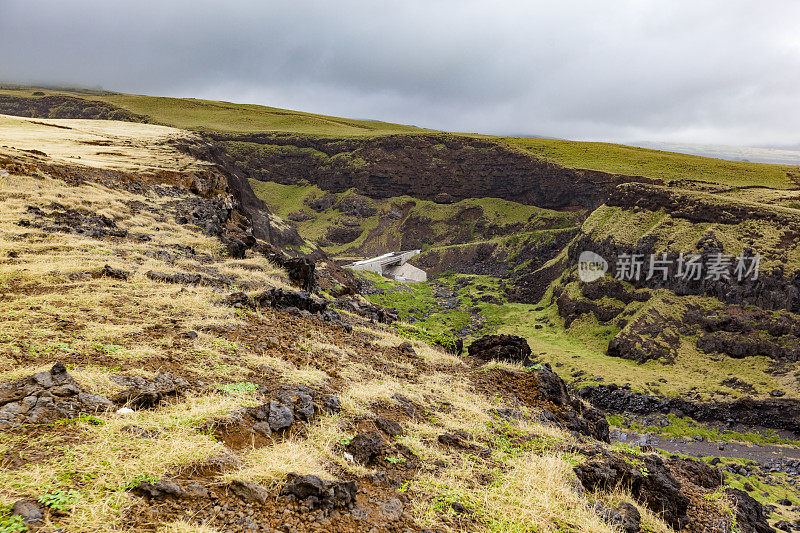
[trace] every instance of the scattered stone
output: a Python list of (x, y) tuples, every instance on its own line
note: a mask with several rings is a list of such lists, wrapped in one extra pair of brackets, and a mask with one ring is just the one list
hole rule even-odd
[(14, 503), (11, 512), (11, 516), (20, 516), (25, 524), (35, 526), (41, 524), (44, 517), (42, 510), (38, 504), (31, 501), (21, 500)]
[(146, 271), (146, 277), (154, 281), (178, 284), (201, 284), (205, 278), (202, 275), (196, 274), (178, 273), (172, 274), (154, 271)]
[(386, 520), (391, 521), (397, 520), (401, 517), (404, 507), (402, 502), (397, 498), (393, 498), (380, 504), (379, 509), (380, 513)]
[(271, 429), (268, 422), (256, 422), (252, 427), (252, 431), (265, 437), (270, 437), (272, 433)]
[(249, 308), (251, 309), (257, 307), (253, 299), (245, 293), (240, 291), (236, 292), (232, 293), (224, 299), (224, 304), (232, 307), (241, 308)]
[(312, 314), (325, 312), (327, 308), (327, 302), (304, 291), (295, 291), (278, 288), (271, 288), (255, 296), (254, 300), (258, 306), (264, 307), (269, 306), (274, 308), (283, 309), (293, 307), (299, 310), (303, 310)]
[(84, 209), (76, 209), (68, 208), (56, 202), (52, 203), (44, 208), (50, 211), (47, 212), (37, 206), (27, 206), (26, 215), (33, 218), (20, 220), (20, 225), (36, 227), (49, 232), (61, 232), (87, 236), (92, 238), (119, 237), (126, 237), (128, 233), (125, 229), (118, 228), (115, 220), (105, 215), (99, 215)]
[(352, 454), (356, 462), (362, 464), (367, 465), (382, 453), (384, 448), (383, 440), (378, 432), (374, 431), (359, 434), (355, 436), (347, 446), (347, 450)]
[(294, 416), (290, 408), (277, 401), (269, 401), (269, 408), (268, 423), (271, 431), (281, 431), (291, 426), (294, 421)]
[(451, 507), (455, 513), (460, 514), (471, 514), (474, 512), (459, 502), (452, 502)]
[(185, 496), (186, 494), (183, 488), (172, 480), (166, 479), (162, 479), (162, 480), (152, 483), (144, 481), (135, 486), (133, 491), (139, 494), (155, 499), (163, 499), (168, 497), (181, 498)]
[(440, 444), (451, 447), (459, 448), (483, 457), (489, 457), (491, 454), (491, 450), (487, 448), (466, 441), (471, 438), (466, 432), (456, 431), (440, 434), (437, 439)]
[(678, 456), (671, 456), (667, 463), (670, 469), (679, 473), (699, 486), (708, 489), (715, 489), (723, 484), (724, 476), (720, 470), (712, 467), (703, 462), (685, 458)]
[(290, 282), (294, 285), (309, 293), (314, 291), (316, 283), (315, 268), (315, 263), (311, 260), (307, 258), (294, 258), (283, 261), (282, 266), (286, 269)]
[(288, 473), (287, 482), (282, 491), (283, 494), (291, 495), (300, 500), (310, 501), (312, 507), (319, 506), (323, 508), (346, 508), (352, 506), (355, 502), (359, 487), (356, 481), (325, 481), (314, 475), (301, 475), (294, 473)]
[(106, 264), (101, 271), (101, 276), (127, 281), (130, 275), (130, 273), (126, 271), (119, 269), (112, 268), (110, 265)]
[(265, 487), (249, 482), (237, 480), (233, 480), (228, 486), (231, 491), (243, 500), (265, 504), (269, 501), (269, 492)]
[(303, 421), (311, 421), (315, 414), (316, 410), (312, 397), (313, 391), (307, 387), (299, 386), (300, 387), (283, 389), (277, 396), (279, 402), (293, 409), (294, 418)]
[(202, 485), (198, 483), (191, 483), (185, 487), (184, 492), (184, 497), (194, 499), (204, 499), (209, 497), (210, 495), (209, 491)]
[(322, 404), (322, 408), (325, 413), (330, 414), (335, 414), (339, 413), (342, 409), (341, 403), (338, 397), (333, 395), (327, 395), (323, 397)]
[(375, 420), (375, 424), (377, 428), (385, 433), (391, 437), (395, 437), (403, 435), (404, 431), (402, 427), (398, 422), (382, 417), (377, 417)]
[(777, 389), (775, 389), (770, 392), (770, 396), (773, 397), (781, 397), (785, 395), (785, 392), (781, 390)]
[(522, 337), (511, 335), (486, 335), (474, 341), (468, 348), (468, 355), (487, 361), (494, 360), (520, 364), (527, 366), (535, 364), (534, 360), (531, 357), (531, 350), (526, 340)]
[(733, 503), (733, 510), (736, 516), (737, 524), (741, 532), (762, 533), (774, 533), (774, 529), (769, 526), (762, 505), (744, 491), (733, 488), (728, 488), (724, 491)]
[[(493, 408), (488, 410), (488, 414), (489, 413), (500, 418), (503, 418), (507, 420), (526, 421), (529, 419), (525, 414), (517, 410), (508, 408)], [(553, 420), (557, 420), (554, 415), (548, 411), (550, 415), (549, 419)]]
[[(574, 468), (576, 475), (586, 489), (593, 492), (597, 490), (613, 490), (617, 487), (626, 487), (634, 497), (657, 513), (661, 513), (665, 521), (677, 530), (681, 527), (682, 519), (686, 516), (689, 500), (680, 490), (680, 484), (675, 478), (659, 456), (650, 454), (636, 458), (642, 465), (634, 465), (607, 452), (601, 452), (591, 460)], [(647, 476), (642, 472), (643, 467), (647, 469)]]
[(417, 354), (412, 344), (408, 341), (404, 341), (396, 348), (401, 354), (409, 356), (416, 356)]
[(618, 506), (617, 510), (622, 519), (622, 523), (620, 524), (625, 533), (637, 533), (640, 531), (641, 523), (641, 515), (638, 509), (633, 504), (623, 501)]
[(121, 428), (120, 431), (131, 434), (138, 437), (143, 438), (152, 439), (156, 439), (160, 438), (161, 434), (156, 430), (146, 430), (140, 427), (132, 425), (126, 425)]

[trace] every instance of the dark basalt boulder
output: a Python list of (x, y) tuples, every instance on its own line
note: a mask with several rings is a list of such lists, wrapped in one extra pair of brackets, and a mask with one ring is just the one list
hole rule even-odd
[(288, 308), (292, 307), (312, 313), (324, 313), (327, 309), (327, 301), (315, 297), (305, 291), (294, 291), (277, 288), (273, 288), (265, 291), (254, 297), (254, 301), (261, 307)]
[(368, 432), (359, 434), (354, 437), (346, 447), (347, 451), (351, 454), (356, 462), (365, 465), (370, 463), (384, 451), (384, 444), (381, 435), (375, 431)]
[(165, 478), (153, 483), (144, 481), (133, 487), (132, 492), (151, 499), (162, 500), (168, 498), (184, 498), (188, 499), (203, 498), (207, 498), (209, 494), (207, 489), (198, 483), (192, 483), (184, 487), (172, 480)]
[(83, 209), (68, 208), (56, 202), (45, 207), (47, 211), (35, 206), (28, 206), (25, 213), (28, 218), (20, 220), (19, 225), (39, 228), (48, 232), (60, 232), (86, 236), (99, 239), (107, 237), (125, 237), (129, 234), (126, 229), (118, 228), (115, 220), (105, 215), (99, 214)]
[(736, 523), (741, 533), (775, 533), (775, 529), (769, 526), (762, 505), (748, 494), (741, 490), (733, 488), (727, 488), (724, 493), (730, 498), (733, 503), (733, 510), (736, 516)]
[(346, 508), (352, 506), (355, 502), (359, 487), (357, 481), (325, 481), (314, 475), (301, 475), (294, 473), (288, 473), (287, 482), (282, 490), (283, 494), (294, 495), (297, 499), (307, 501), (312, 507), (333, 508)]
[(640, 529), (641, 516), (637, 508), (628, 502), (621, 502), (616, 509), (606, 507), (599, 503), (595, 503), (592, 507), (597, 514), (606, 523), (619, 528), (626, 533), (639, 533)]
[(31, 526), (37, 526), (41, 524), (44, 518), (44, 517), (41, 507), (35, 502), (25, 500), (21, 500), (14, 503), (11, 510), (11, 516), (20, 516), (25, 524)]
[(112, 403), (104, 397), (86, 393), (69, 373), (63, 363), (57, 363), (47, 372), (40, 372), (12, 383), (0, 383), (0, 428), (6, 428), (28, 423), (47, 423), (66, 418), (73, 418), (81, 414), (103, 412), (113, 407)]
[(628, 488), (631, 494), (653, 511), (662, 515), (665, 521), (676, 529), (680, 529), (689, 505), (689, 498), (681, 492), (681, 486), (658, 455), (649, 455), (632, 457), (628, 460), (612, 455), (607, 452), (602, 452), (589, 461), (575, 467), (574, 471), (584, 487), (589, 491), (604, 490), (613, 490), (619, 486)]
[(315, 276), (315, 264), (310, 258), (293, 258), (283, 261), (282, 265), (286, 270), (291, 283), (301, 289), (310, 293), (314, 291), (316, 283)]
[(487, 361), (493, 360), (521, 364), (528, 366), (534, 365), (534, 361), (531, 357), (531, 350), (526, 340), (522, 337), (511, 335), (485, 335), (472, 343), (468, 348), (468, 355)]
[(724, 480), (724, 476), (720, 470), (712, 467), (703, 462), (684, 458), (677, 456), (672, 456), (668, 461), (669, 468), (674, 472), (679, 473), (686, 479), (690, 479), (698, 486), (708, 489), (714, 489), (722, 485)]
[(131, 273), (127, 271), (119, 269), (116, 269), (107, 264), (106, 264), (100, 272), (101, 276), (127, 281)]
[(531, 378), (535, 381), (539, 394), (547, 401), (557, 407), (557, 419), (568, 429), (586, 435), (591, 436), (603, 442), (610, 442), (609, 426), (603, 412), (592, 407), (584, 405), (581, 401), (570, 394), (564, 381), (548, 367), (544, 367), (530, 372)]

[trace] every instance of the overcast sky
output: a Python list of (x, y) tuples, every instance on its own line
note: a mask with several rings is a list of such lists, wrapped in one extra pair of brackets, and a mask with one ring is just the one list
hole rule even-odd
[(152, 0), (0, 0), (0, 80), (68, 83), (143, 94), (196, 97), (261, 104), (356, 118), (370, 118), (456, 131), (545, 136), (593, 140), (694, 142), (745, 145), (790, 145), (800, 143), (800, 2), (791, 0), (537, 1), (407, 0), (255, 1)]

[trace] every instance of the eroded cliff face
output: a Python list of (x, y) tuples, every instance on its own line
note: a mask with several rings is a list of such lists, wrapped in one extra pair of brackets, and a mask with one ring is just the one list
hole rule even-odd
[[(665, 280), (662, 275), (646, 276), (647, 264), (638, 279), (630, 280), (635, 286), (653, 289), (667, 288), (678, 295), (710, 296), (728, 304), (751, 305), (768, 310), (800, 311), (800, 236), (796, 228), (800, 227), (800, 211), (753, 202), (736, 201), (720, 196), (639, 184), (624, 184), (614, 190), (602, 212), (595, 213), (584, 225), (580, 234), (568, 249), (570, 264), (577, 264), (580, 253), (588, 249), (607, 259), (612, 270), (624, 254), (639, 254), (648, 261), (651, 254), (667, 254), (668, 272)], [(699, 279), (678, 276), (679, 254), (697, 254), (704, 268)], [(727, 276), (707, 276), (708, 267), (720, 256), (727, 256), (731, 263)], [(741, 254), (747, 267), (759, 255), (758, 271), (739, 280), (734, 269)], [(640, 229), (624, 234), (625, 226)]]
[(445, 203), (471, 198), (500, 198), (551, 209), (594, 208), (602, 204), (616, 185), (631, 181), (652, 182), (645, 178), (612, 174), (596, 171), (565, 168), (514, 150), (497, 142), (453, 135), (395, 135), (364, 139), (337, 139), (275, 134), (253, 134), (234, 136), (214, 136), (215, 140), (235, 160), (238, 167), (246, 170), (256, 179), (286, 184), (310, 182), (329, 192), (341, 192), (354, 188), (364, 195), (374, 198), (408, 196)]

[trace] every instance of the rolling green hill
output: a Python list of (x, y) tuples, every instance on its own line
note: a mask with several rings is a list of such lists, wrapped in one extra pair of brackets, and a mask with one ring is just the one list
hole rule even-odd
[[(144, 116), (153, 123), (202, 132), (243, 133), (279, 132), (328, 137), (362, 137), (398, 134), (425, 134), (435, 131), (414, 126), (367, 120), (359, 120), (308, 113), (265, 106), (188, 98), (170, 98), (58, 87), (54, 89), (6, 84), (0, 86), (0, 96), (31, 99), (47, 96), (63, 96), (103, 102), (138, 116)], [(666, 181), (679, 180), (695, 180), (733, 187), (754, 186), (789, 189), (798, 187), (789, 176), (800, 177), (800, 166), (730, 161), (608, 143), (571, 141), (535, 138), (495, 137), (482, 135), (477, 137), (502, 143), (561, 166), (652, 178)]]
[(790, 180), (788, 174), (800, 176), (800, 167), (791, 165), (781, 165), (733, 161), (641, 148), (612, 143), (571, 141), (534, 138), (517, 138), (503, 137), (501, 141), (533, 155), (567, 167), (597, 170), (611, 173), (640, 176), (667, 181), (678, 180), (696, 180), (734, 187), (759, 185), (774, 188), (797, 188), (796, 184)]
[(190, 130), (245, 133), (260, 132), (288, 132), (314, 135), (335, 136), (359, 136), (427, 132), (432, 131), (412, 126), (369, 120), (359, 120), (328, 116), (251, 104), (244, 104), (189, 98), (174, 98), (114, 93), (28, 87), (15, 88), (6, 86), (0, 88), (0, 96), (31, 98), (46, 96), (67, 96), (100, 101), (139, 115), (147, 116), (154, 123)]

